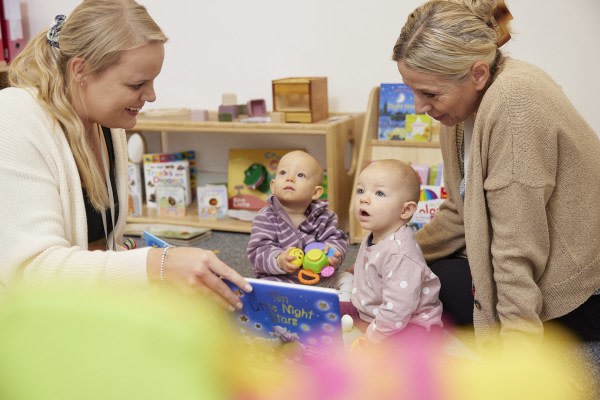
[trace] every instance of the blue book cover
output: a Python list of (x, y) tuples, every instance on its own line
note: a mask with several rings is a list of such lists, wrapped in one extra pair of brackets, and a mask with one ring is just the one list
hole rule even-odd
[(143, 231), (143, 238), (147, 246), (151, 247), (162, 248), (170, 246), (170, 244), (164, 240), (154, 235), (147, 231)]
[(230, 282), (225, 281), (238, 295), (244, 306), (242, 310), (233, 313), (233, 322), (235, 328), (252, 350), (267, 349), (276, 357), (296, 361), (309, 357), (331, 357), (343, 350), (343, 335), (338, 294), (337, 290), (305, 285), (247, 278), (254, 290), (249, 293), (243, 292)]
[(381, 140), (406, 140), (406, 115), (415, 113), (414, 94), (412, 90), (407, 85), (399, 83), (384, 83), (380, 84), (379, 101), (378, 138)]

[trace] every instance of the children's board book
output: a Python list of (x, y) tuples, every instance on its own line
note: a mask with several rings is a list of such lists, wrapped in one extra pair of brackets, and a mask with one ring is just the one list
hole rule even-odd
[(271, 193), (270, 188), (270, 182), (276, 175), (278, 162), (282, 156), (295, 149), (229, 149), (228, 176), (228, 209), (251, 210), (257, 211), (267, 205), (266, 201)]
[(147, 246), (156, 247), (164, 247), (168, 245), (173, 245), (190, 246), (202, 240), (209, 238), (213, 232), (210, 229), (198, 227), (188, 226), (157, 224), (148, 225), (146, 224), (134, 224), (126, 224), (125, 233), (126, 236), (139, 236), (143, 238)]
[(435, 216), (435, 214), (444, 200), (449, 196), (443, 186), (439, 186), (421, 185), (420, 193), (420, 197), (417, 208), (410, 222), (410, 224), (418, 228), (420, 228), (432, 220)]
[(198, 184), (198, 173), (196, 155), (195, 150), (188, 150), (174, 153), (148, 153), (143, 155), (143, 160), (144, 164), (149, 163), (160, 163), (176, 161), (187, 160), (189, 165), (191, 193), (192, 199), (194, 199), (196, 194), (195, 191)]
[(415, 142), (424, 142), (431, 141), (432, 135), (432, 124), (433, 118), (426, 114), (410, 114), (406, 116), (405, 121), (406, 136), (405, 140)]
[(406, 116), (415, 113), (414, 97), (414, 93), (407, 85), (399, 83), (384, 83), (380, 84), (379, 101), (378, 139), (382, 140), (406, 140)]
[(234, 328), (238, 330), (249, 350), (268, 350), (271, 356), (279, 359), (297, 361), (312, 357), (333, 357), (344, 349), (339, 300), (337, 292), (333, 289), (289, 283), (247, 278), (253, 288), (252, 292), (247, 293), (239, 289), (231, 282), (224, 280), (238, 295), (243, 304), (243, 308), (233, 313)]
[(192, 200), (192, 195), (189, 164), (188, 160), (171, 161), (156, 163), (146, 161), (146, 156), (145, 154), (144, 165), (144, 174), (146, 197), (146, 206), (156, 208), (158, 204), (156, 190), (156, 186), (179, 186), (185, 189), (185, 202), (186, 206), (190, 205)]
[(227, 185), (214, 185), (210, 184), (197, 187), (197, 194), (198, 216), (199, 218), (210, 219), (215, 219), (227, 217), (228, 207), (228, 200)]
[(156, 196), (156, 200), (158, 207), (158, 215), (161, 217), (184, 217), (186, 213), (186, 195), (184, 187), (178, 186), (159, 185), (155, 188)]

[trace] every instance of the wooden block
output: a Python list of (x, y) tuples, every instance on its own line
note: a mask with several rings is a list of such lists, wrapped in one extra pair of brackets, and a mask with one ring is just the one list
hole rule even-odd
[(247, 114), (250, 116), (266, 116), (267, 114), (266, 108), (266, 104), (264, 99), (253, 99), (247, 102)]
[(208, 110), (202, 109), (192, 109), (190, 115), (190, 120), (195, 121), (208, 121), (209, 119), (209, 115)]
[(326, 77), (300, 77), (296, 78), (288, 78), (272, 80), (273, 102), (273, 111), (286, 113), (286, 122), (290, 122), (313, 123), (328, 118), (328, 102), (327, 81)]
[(286, 122), (285, 118), (285, 114), (286, 113), (273, 111), (269, 114), (271, 122), (276, 123), (284, 123)]
[(230, 106), (234, 106), (237, 105), (237, 95), (234, 93), (224, 93), (222, 96), (222, 105)]
[(238, 106), (236, 105), (220, 105), (218, 109), (218, 113), (221, 114), (230, 114), (232, 118), (233, 119), (237, 118), (238, 114)]

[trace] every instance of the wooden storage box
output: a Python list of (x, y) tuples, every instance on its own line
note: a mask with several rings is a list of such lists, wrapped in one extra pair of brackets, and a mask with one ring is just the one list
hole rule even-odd
[(285, 113), (285, 122), (312, 123), (317, 122), (328, 118), (328, 102), (327, 81), (327, 77), (297, 77), (293, 78), (276, 79), (272, 81), (273, 101), (273, 111)]

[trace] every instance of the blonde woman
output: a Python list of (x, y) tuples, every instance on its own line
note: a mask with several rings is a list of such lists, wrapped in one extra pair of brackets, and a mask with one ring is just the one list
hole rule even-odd
[(6, 286), (17, 280), (71, 280), (89, 285), (117, 282), (143, 283), (156, 282), (174, 285), (182, 289), (206, 292), (230, 307), (242, 307), (237, 298), (222, 281), (223, 276), (250, 291), (247, 282), (211, 252), (193, 248), (143, 248), (125, 251), (121, 246), (127, 211), (127, 165), (125, 129), (132, 128), (140, 111), (146, 103), (155, 101), (154, 81), (162, 67), (166, 37), (144, 7), (132, 0), (85, 0), (67, 17), (59, 15), (49, 29), (35, 36), (11, 65), (9, 76), (11, 87), (0, 91), (0, 201), (2, 260), (0, 266), (0, 282)]
[[(445, 312), (455, 323), (474, 324), (478, 344), (484, 349), (495, 343), (512, 344), (527, 338), (541, 339), (547, 321), (558, 322), (582, 338), (593, 340), (600, 338), (600, 296), (594, 295), (600, 287), (600, 208), (596, 206), (600, 193), (600, 142), (597, 135), (580, 115), (557, 84), (542, 70), (530, 64), (505, 56), (499, 48), (511, 37), (507, 24), (512, 17), (504, 3), (493, 0), (458, 0), (454, 1), (428, 1), (410, 14), (393, 49), (393, 57), (404, 82), (414, 90), (416, 111), (428, 114), (443, 124), (440, 139), (443, 153), (445, 185), (449, 195), (434, 220), (417, 234), (417, 239), (432, 270), (441, 280), (441, 297)], [(580, 213), (572, 208), (577, 203)]]

